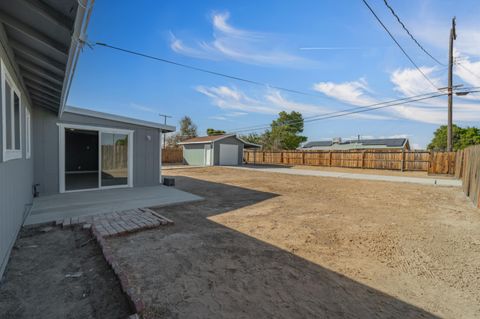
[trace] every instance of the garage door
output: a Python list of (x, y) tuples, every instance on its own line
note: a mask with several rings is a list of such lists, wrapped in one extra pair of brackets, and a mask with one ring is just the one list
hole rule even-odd
[(238, 151), (239, 147), (238, 145), (224, 144), (220, 144), (220, 155), (219, 164), (222, 165), (238, 165)]

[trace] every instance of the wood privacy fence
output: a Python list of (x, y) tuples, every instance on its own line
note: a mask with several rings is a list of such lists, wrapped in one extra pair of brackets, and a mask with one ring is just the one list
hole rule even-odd
[(164, 148), (166, 149), (162, 149), (162, 163), (182, 163), (183, 161), (183, 148)]
[(124, 168), (128, 168), (128, 145), (101, 145), (102, 155), (102, 169), (109, 170)]
[(305, 165), (354, 168), (381, 169), (409, 171), (427, 171), (432, 174), (453, 174), (455, 171), (455, 152), (442, 152), (416, 151), (388, 150), (362, 150), (340, 151), (255, 151), (245, 150), (244, 155), (245, 163), (254, 164)]
[(454, 175), (462, 180), (463, 190), (466, 195), (472, 200), (476, 207), (480, 208), (480, 204), (479, 200), (480, 194), (480, 145), (471, 146), (461, 151), (457, 152), (456, 164), (457, 168)]

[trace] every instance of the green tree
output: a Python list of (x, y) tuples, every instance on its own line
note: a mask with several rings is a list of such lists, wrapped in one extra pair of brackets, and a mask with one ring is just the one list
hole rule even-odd
[[(454, 124), (452, 128), (453, 134), (453, 148), (455, 151), (458, 150), (463, 149), (471, 145), (480, 144), (480, 131), (477, 127), (472, 127), (462, 128)], [(447, 149), (447, 125), (442, 125), (434, 132), (434, 136), (431, 142), (427, 147), (429, 150), (442, 151)]]
[(241, 135), (240, 138), (241, 139), (247, 142), (253, 143), (254, 144), (263, 145), (264, 143), (264, 137), (262, 133), (262, 135), (257, 133), (251, 133), (247, 135)]
[(208, 136), (222, 135), (226, 133), (226, 131), (222, 130), (218, 130), (211, 128), (207, 128), (206, 132)]
[(278, 118), (271, 123), (271, 129), (264, 133), (265, 148), (275, 150), (279, 149), (292, 150), (298, 148), (300, 144), (306, 141), (308, 138), (299, 134), (303, 132), (304, 126), (304, 121), (301, 113), (294, 111), (288, 113), (284, 111), (279, 113)]

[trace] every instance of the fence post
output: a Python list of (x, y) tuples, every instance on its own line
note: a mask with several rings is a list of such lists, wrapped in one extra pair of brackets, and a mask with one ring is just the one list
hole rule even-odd
[(264, 165), (265, 161), (265, 153), (263, 150), (262, 155), (262, 162)]
[(280, 154), (280, 164), (283, 164), (283, 159), (284, 159), (283, 155), (283, 151), (281, 151)]
[(332, 163), (332, 153), (333, 152), (329, 151), (329, 167), (331, 167)]
[(306, 152), (302, 151), (302, 165), (305, 165), (305, 153)]
[(363, 169), (364, 168), (364, 164), (365, 156), (366, 151), (362, 151), (362, 155), (361, 168)]
[(402, 156), (401, 165), (401, 169), (402, 173), (404, 171), (405, 163), (405, 150), (406, 149), (402, 148)]

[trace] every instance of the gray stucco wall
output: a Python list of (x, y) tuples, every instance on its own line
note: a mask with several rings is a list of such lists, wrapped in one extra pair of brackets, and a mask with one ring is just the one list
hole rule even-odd
[(25, 117), (24, 108), (28, 106), (28, 102), (25, 98), (25, 92), (22, 87), (10, 62), (6, 48), (8, 49), (3, 28), (0, 23), (0, 56), (13, 80), (21, 92), (22, 100), (22, 126), (22, 144), (23, 156), (19, 159), (4, 161), (2, 152), (3, 148), (3, 141), (2, 112), (0, 112), (0, 278), (2, 277), (9, 259), (9, 255), (25, 216), (31, 204), (32, 200), (33, 168), (33, 151), (30, 159), (26, 160), (25, 143)]
[(39, 184), (40, 196), (59, 193), (59, 129), (57, 123), (63, 123), (132, 130), (134, 131), (133, 159), (133, 183), (134, 187), (159, 185), (160, 176), (160, 130), (158, 129), (104, 119), (69, 113), (65, 112), (60, 120), (56, 114), (47, 110), (38, 108), (34, 110), (34, 120), (33, 131), (36, 138), (34, 141), (34, 148), (36, 152), (34, 182)]
[(183, 154), (185, 163), (188, 165), (192, 165), (201, 166), (205, 165), (205, 155), (204, 150), (205, 144), (192, 144), (188, 145), (184, 145), (184, 150)]
[(220, 163), (220, 144), (226, 144), (237, 145), (239, 146), (238, 155), (238, 164), (236, 165), (241, 165), (243, 162), (243, 143), (233, 136), (214, 142), (214, 165), (219, 165)]

